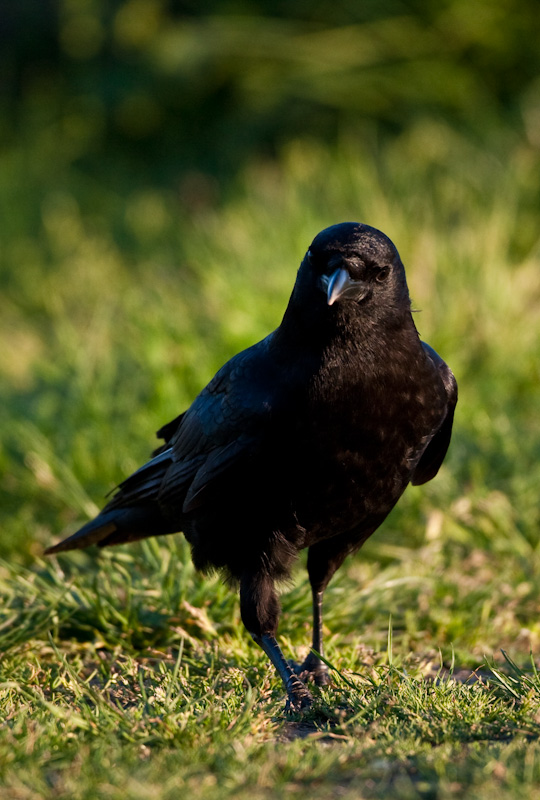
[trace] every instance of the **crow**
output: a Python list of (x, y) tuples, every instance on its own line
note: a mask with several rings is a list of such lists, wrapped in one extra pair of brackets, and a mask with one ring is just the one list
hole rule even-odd
[[(323, 655), (322, 601), (325, 588), (346, 557), (357, 551), (389, 514), (409, 483), (422, 484), (435, 477), (449, 447), (458, 387), (450, 369), (431, 347), (420, 340), (413, 319), (404, 268), (394, 244), (385, 234), (363, 223), (346, 222), (328, 227), (315, 237), (300, 265), (293, 291), (280, 326), (264, 339), (236, 355), (223, 366), (186, 411), (157, 431), (164, 443), (154, 452), (154, 457), (122, 483), (100, 514), (77, 532), (45, 552), (56, 553), (96, 544), (101, 547), (182, 531), (189, 542), (196, 569), (218, 570), (239, 589), (241, 616), (246, 629), (270, 659), (285, 684), (288, 711), (302, 711), (314, 702), (306, 681), (322, 685), (330, 681)], [(300, 550), (308, 547), (307, 568), (313, 597), (313, 647), (301, 666), (286, 660), (276, 640), (280, 608), (275, 584), (288, 578)]]

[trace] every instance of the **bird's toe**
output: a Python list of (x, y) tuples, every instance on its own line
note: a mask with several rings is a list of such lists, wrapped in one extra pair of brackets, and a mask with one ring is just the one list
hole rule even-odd
[(313, 698), (310, 692), (299, 678), (295, 676), (289, 681), (287, 688), (287, 699), (285, 709), (286, 713), (293, 713), (302, 712), (310, 708), (313, 702)]
[(328, 686), (331, 682), (329, 672), (325, 663), (310, 661), (309, 656), (306, 660), (300, 664), (292, 660), (288, 662), (298, 678), (305, 683), (310, 681), (315, 683), (318, 686)]

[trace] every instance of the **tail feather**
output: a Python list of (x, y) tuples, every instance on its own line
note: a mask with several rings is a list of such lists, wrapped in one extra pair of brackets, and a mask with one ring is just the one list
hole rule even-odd
[(101, 547), (133, 541), (153, 536), (174, 533), (181, 529), (180, 518), (173, 522), (164, 516), (157, 500), (163, 480), (172, 463), (170, 447), (153, 458), (121, 483), (116, 492), (98, 516), (84, 525), (80, 530), (59, 543), (44, 551), (48, 555), (75, 549), (81, 549), (94, 545)]
[(100, 515), (85, 525), (75, 533), (59, 543), (48, 548), (44, 551), (46, 555), (54, 554), (65, 551), (76, 549), (81, 549), (99, 543), (109, 535), (117, 530), (117, 527), (112, 514)]
[(171, 521), (165, 519), (156, 506), (117, 508), (105, 511), (94, 519), (90, 521), (75, 533), (57, 544), (46, 549), (44, 554), (48, 555), (76, 549), (83, 549), (92, 545), (97, 545), (101, 547), (133, 541), (158, 535), (170, 534), (178, 531), (178, 527), (171, 524)]

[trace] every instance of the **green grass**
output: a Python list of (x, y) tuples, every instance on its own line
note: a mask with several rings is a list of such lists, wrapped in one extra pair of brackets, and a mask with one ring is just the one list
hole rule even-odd
[[(540, 331), (540, 251), (537, 227), (539, 152), (512, 136), (486, 151), (441, 125), (424, 121), (392, 143), (345, 141), (332, 152), (308, 141), (289, 144), (276, 161), (249, 164), (220, 205), (177, 197), (158, 186), (108, 193), (76, 169), (23, 146), (5, 154), (0, 177), (0, 203), (6, 218), (0, 309), (0, 511), (0, 781), (4, 797), (172, 798), (190, 791), (198, 798), (305, 797), (540, 797), (540, 683), (534, 666), (540, 653), (540, 505), (540, 418), (538, 414)], [(78, 553), (44, 561), (41, 550), (94, 513), (109, 490), (148, 456), (156, 428), (181, 411), (225, 359), (278, 325), (301, 257), (313, 236), (326, 224), (359, 218), (384, 230), (396, 242), (406, 265), (419, 331), (454, 367), (461, 389), (454, 440), (441, 475), (425, 487), (411, 488), (382, 528), (341, 571), (327, 591), (325, 625), (334, 685), (316, 692), (315, 708), (303, 717), (285, 719), (283, 688), (241, 626), (236, 596), (215, 577), (196, 574), (181, 535), (99, 553)], [(288, 656), (305, 654), (309, 638), (310, 598), (303, 569), (283, 588), (282, 642)], [(27, 179), (13, 190), (23, 166)], [(476, 668), (480, 680), (464, 680)]]

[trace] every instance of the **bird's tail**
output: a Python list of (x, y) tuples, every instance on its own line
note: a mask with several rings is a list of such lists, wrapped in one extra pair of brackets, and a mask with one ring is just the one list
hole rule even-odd
[(77, 549), (83, 549), (92, 545), (97, 545), (101, 547), (130, 542), (154, 536), (174, 533), (178, 528), (172, 525), (170, 521), (163, 518), (157, 507), (145, 507), (118, 508), (103, 512), (94, 519), (90, 521), (75, 533), (57, 544), (46, 549), (46, 555)]
[(75, 549), (82, 549), (92, 545), (105, 546), (129, 542), (154, 536), (174, 533), (181, 529), (180, 521), (165, 518), (157, 502), (157, 498), (162, 479), (171, 462), (170, 450), (159, 454), (123, 482), (116, 493), (98, 516), (87, 523), (75, 533), (57, 544), (44, 550), (47, 555)]

